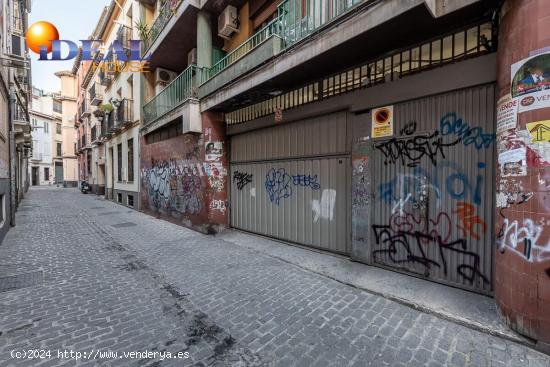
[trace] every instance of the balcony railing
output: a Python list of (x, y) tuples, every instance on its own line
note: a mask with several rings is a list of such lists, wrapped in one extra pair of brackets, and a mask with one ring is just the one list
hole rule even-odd
[(112, 82), (113, 78), (113, 73), (107, 66), (107, 64), (102, 64), (98, 67), (100, 68), (99, 75), (100, 84), (104, 86), (107, 86)]
[(286, 0), (278, 6), (278, 14), (276, 18), (267, 25), (245, 41), (208, 70), (205, 82), (247, 55), (271, 36), (276, 35), (280, 37), (283, 41), (283, 49), (303, 39), (310, 34), (330, 23), (356, 6), (361, 3), (373, 0), (338, 0), (329, 2), (322, 0), (313, 0), (304, 3), (302, 0)]
[(99, 83), (95, 82), (95, 84), (94, 82), (89, 90), (89, 94), (90, 104), (93, 106), (98, 106), (103, 100), (103, 94), (102, 87)]
[(41, 161), (43, 158), (43, 154), (38, 152), (32, 152), (32, 155), (31, 160), (34, 161)]
[(114, 110), (110, 112), (112, 113), (107, 114), (106, 117), (106, 123), (105, 136), (110, 136), (113, 132), (115, 128), (115, 114)]
[(159, 14), (153, 23), (147, 38), (143, 43), (143, 49), (142, 51), (144, 55), (156, 40), (174, 14), (176, 13), (177, 9), (183, 0), (167, 0), (163, 7), (160, 10)]
[(29, 122), (29, 118), (27, 114), (23, 108), (17, 103), (15, 102), (13, 105), (13, 110), (12, 108), (13, 114), (13, 120), (19, 122)]
[(245, 56), (271, 36), (281, 34), (281, 23), (278, 17), (263, 28), (256, 33), (243, 43), (219, 61), (208, 70), (205, 82), (217, 74)]
[(98, 137), (97, 130), (97, 126), (93, 126), (91, 129), (91, 141), (92, 143), (96, 141)]
[(88, 105), (86, 99), (83, 99), (80, 108), (80, 116), (81, 118), (88, 117), (92, 114), (91, 113)]
[(118, 28), (116, 40), (121, 44), (124, 49), (129, 50), (130, 48), (130, 42), (132, 38), (132, 29), (129, 27), (124, 25), (120, 25), (119, 30)]
[(127, 99), (123, 99), (120, 104), (120, 105), (116, 110), (116, 128), (120, 128), (127, 124), (130, 124), (134, 122), (133, 105), (133, 100)]
[(187, 68), (158, 94), (142, 107), (144, 116), (143, 121), (143, 125), (147, 125), (186, 101), (188, 99), (196, 96), (196, 88), (203, 79), (204, 69), (203, 69), (193, 65)]

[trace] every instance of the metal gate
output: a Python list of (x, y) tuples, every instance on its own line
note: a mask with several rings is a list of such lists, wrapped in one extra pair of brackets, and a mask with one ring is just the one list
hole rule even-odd
[(231, 141), (231, 225), (236, 228), (308, 246), (339, 253), (348, 253), (350, 234), (350, 170), (349, 149), (350, 145), (349, 126), (345, 112), (341, 112), (303, 121), (269, 128), (234, 136)]
[(371, 243), (372, 261), (377, 264), (411, 273), (439, 282), (453, 285), (483, 293), (490, 293), (492, 289), (493, 202), (495, 186), (494, 180), (495, 140), (494, 128), (495, 120), (495, 85), (487, 85), (394, 105), (394, 139), (374, 139), (371, 163), (375, 201), (371, 208), (373, 221)]

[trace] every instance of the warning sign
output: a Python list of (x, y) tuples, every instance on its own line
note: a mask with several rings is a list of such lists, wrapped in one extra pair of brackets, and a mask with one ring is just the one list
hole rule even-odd
[(372, 110), (372, 128), (371, 134), (372, 138), (390, 137), (393, 136), (393, 127), (394, 123), (393, 118), (393, 106), (388, 106), (384, 107), (378, 108)]

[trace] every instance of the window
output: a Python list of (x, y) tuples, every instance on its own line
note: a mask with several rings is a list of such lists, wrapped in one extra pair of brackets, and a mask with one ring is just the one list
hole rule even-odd
[(37, 125), (37, 121), (34, 117), (32, 120), (32, 126), (36, 127)]
[(57, 142), (56, 147), (56, 156), (60, 157), (61, 155), (62, 157), (62, 144), (61, 142)]
[(122, 182), (122, 144), (118, 144), (117, 147), (117, 157), (118, 165), (117, 169), (118, 177), (118, 182)]
[(44, 130), (45, 134), (49, 134), (49, 123), (46, 121), (44, 121)]
[(92, 164), (91, 159), (91, 154), (88, 154), (87, 157), (87, 170), (89, 175), (91, 175), (91, 168)]
[(127, 205), (131, 207), (135, 206), (134, 205), (134, 199), (133, 195), (128, 195), (127, 198)]
[(44, 179), (47, 181), (49, 181), (50, 178), (49, 167), (45, 167), (44, 170)]
[(128, 169), (128, 175), (127, 179), (129, 183), (134, 181), (134, 149), (133, 144), (134, 146), (133, 140), (134, 142), (133, 138), (128, 140), (128, 166), (127, 171)]
[(60, 101), (55, 101), (54, 99), (53, 104), (53, 111), (58, 113), (62, 113), (62, 105)]
[(117, 201), (118, 203), (122, 203), (122, 195), (121, 193), (117, 193)]
[(62, 125), (59, 123), (57, 123), (56, 126), (56, 133), (58, 134), (62, 134)]

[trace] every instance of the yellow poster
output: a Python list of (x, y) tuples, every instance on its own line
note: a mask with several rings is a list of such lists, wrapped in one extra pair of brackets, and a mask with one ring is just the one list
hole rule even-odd
[(550, 120), (545, 120), (543, 121), (539, 121), (526, 124), (527, 129), (532, 139), (532, 143), (550, 142)]
[(393, 106), (387, 106), (385, 107), (376, 108), (372, 110), (372, 127), (371, 132), (372, 138), (390, 137), (393, 136)]

